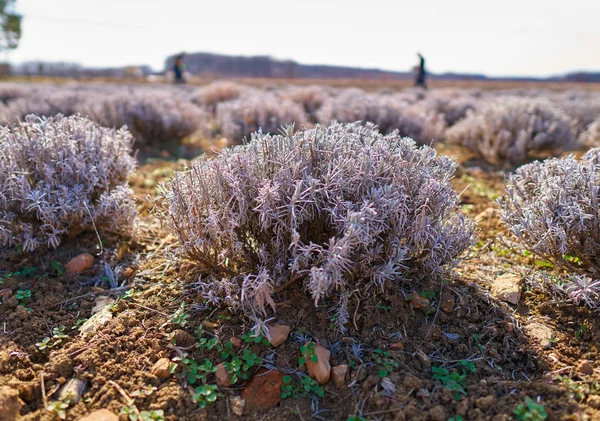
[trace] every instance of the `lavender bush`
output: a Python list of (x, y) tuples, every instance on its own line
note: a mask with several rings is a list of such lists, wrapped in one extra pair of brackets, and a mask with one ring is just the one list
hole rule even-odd
[(118, 128), (126, 125), (139, 143), (158, 143), (174, 139), (180, 139), (193, 133), (201, 128), (208, 118), (207, 112), (189, 101), (165, 91), (152, 91), (148, 90), (129, 94), (122, 94), (106, 97), (102, 100), (87, 104), (82, 113), (87, 116), (105, 126)]
[(43, 246), (55, 248), (67, 237), (91, 230), (96, 226), (98, 230), (112, 233), (129, 234), (135, 213), (133, 193), (127, 186), (128, 177), (134, 166), (134, 160), (130, 157), (132, 138), (128, 132), (110, 130), (79, 116), (46, 118), (40, 118), (32, 115), (10, 128), (0, 127), (0, 246), (18, 246), (29, 252)]
[(466, 117), (468, 112), (473, 110), (477, 107), (478, 99), (470, 95), (459, 94), (452, 91), (450, 92), (445, 92), (430, 96), (423, 101), (423, 106), (427, 112), (435, 115), (439, 114), (443, 115), (446, 126), (450, 127)]
[(559, 98), (555, 98), (557, 105), (563, 109), (573, 120), (573, 129), (576, 135), (580, 135), (582, 133), (595, 121), (600, 119), (600, 98), (596, 95), (588, 95), (578, 92), (572, 92), (560, 96)]
[(2, 124), (11, 124), (20, 119), (24, 119), (28, 115), (33, 114), (42, 117), (51, 117), (58, 114), (68, 116), (80, 113), (83, 109), (85, 102), (84, 96), (78, 92), (74, 92), (69, 90), (62, 91), (58, 91), (50, 89), (40, 91), (27, 97), (12, 100), (6, 107), (6, 111), (3, 115)]
[(430, 144), (434, 140), (439, 139), (445, 127), (442, 116), (428, 112), (425, 108), (417, 104), (409, 104), (400, 97), (395, 95), (384, 95), (372, 94), (356, 89), (349, 89), (334, 97), (328, 98), (317, 114), (318, 121), (323, 124), (327, 124), (332, 121), (347, 122), (361, 121), (374, 123), (382, 133), (388, 134), (397, 129), (400, 135), (409, 137), (421, 144)]
[(336, 313), (341, 330), (348, 319), (348, 297), (356, 288), (374, 293), (388, 283), (416, 283), (419, 279), (434, 277), (452, 268), (472, 241), (474, 222), (458, 213), (458, 197), (448, 182), (456, 168), (456, 163), (427, 146), (417, 148), (412, 140), (393, 134), (381, 135), (372, 124), (362, 125), (354, 123), (322, 126), (294, 133), (290, 126), (280, 135), (255, 134), (249, 144), (224, 150), (218, 158), (199, 160), (162, 187), (159, 206), (167, 223), (179, 238), (181, 256), (196, 263), (199, 269), (210, 275), (197, 283), (206, 298), (213, 303), (226, 302), (232, 305), (241, 301), (247, 313), (266, 313), (268, 306), (274, 310), (274, 290), (296, 280), (301, 281), (316, 304), (335, 292), (339, 295)]
[(600, 279), (600, 148), (590, 149), (579, 161), (572, 157), (536, 162), (520, 167), (508, 179), (506, 189), (508, 194), (499, 200), (503, 219), (511, 231), (526, 249), (547, 260), (580, 276), (575, 280), (581, 285), (587, 278)]
[(452, 144), (457, 144), (467, 147), (491, 163), (498, 164), (507, 162), (516, 163), (525, 161), (532, 152), (539, 154), (544, 153), (556, 154), (574, 147), (574, 136), (571, 128), (572, 120), (553, 104), (545, 100), (513, 97), (505, 97), (483, 104), (482, 107), (446, 131), (446, 140)]
[(312, 122), (316, 122), (317, 113), (329, 95), (328, 93), (328, 89), (320, 86), (307, 86), (305, 87), (298, 87), (290, 88), (284, 95), (285, 97), (298, 104), (302, 105), (307, 116)]
[(16, 99), (28, 96), (31, 90), (23, 85), (12, 83), (0, 83), (0, 102), (6, 104), (15, 99)]
[(579, 137), (579, 142), (583, 145), (590, 147), (596, 147), (600, 145), (600, 116), (598, 119), (593, 122), (588, 126), (586, 130), (581, 133)]
[(244, 86), (230, 82), (216, 82), (200, 89), (197, 94), (193, 98), (193, 102), (205, 107), (212, 112), (216, 111), (216, 106), (220, 103), (236, 99), (240, 97), (248, 88)]
[(234, 144), (240, 143), (252, 133), (260, 130), (264, 133), (276, 133), (282, 125), (286, 125), (294, 123), (298, 126), (308, 123), (303, 109), (300, 105), (278, 97), (273, 94), (256, 93), (238, 99), (218, 104), (216, 114), (216, 121), (220, 128), (221, 134)]

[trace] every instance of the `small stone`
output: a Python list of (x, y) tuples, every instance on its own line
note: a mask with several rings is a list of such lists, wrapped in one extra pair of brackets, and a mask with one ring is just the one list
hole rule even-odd
[(400, 341), (398, 342), (392, 343), (389, 347), (390, 350), (397, 350), (399, 351), (404, 350), (404, 343)]
[(335, 366), (331, 368), (331, 378), (333, 382), (336, 387), (340, 388), (345, 385), (347, 373), (349, 368), (348, 365), (343, 364), (341, 365)]
[(7, 386), (0, 386), (0, 420), (5, 421), (3, 420), (9, 421), (16, 420), (19, 416), (23, 403), (19, 398), (19, 394), (17, 390)]
[(218, 387), (229, 387), (231, 384), (231, 378), (230, 373), (226, 370), (225, 365), (226, 364), (222, 362), (217, 365), (217, 370), (215, 374), (216, 378), (216, 383)]
[(594, 369), (591, 363), (592, 362), (588, 360), (584, 360), (579, 364), (578, 369), (577, 369), (579, 373), (586, 375), (590, 375), (594, 374)]
[(122, 278), (125, 279), (131, 279), (135, 274), (135, 270), (131, 267), (127, 267), (122, 274)]
[(214, 331), (215, 330), (219, 327), (219, 324), (211, 322), (207, 320), (201, 321), (204, 328)]
[(104, 296), (99, 296), (95, 298), (95, 303), (92, 309), (92, 315), (97, 313), (101, 311), (107, 307), (115, 303), (115, 300), (112, 298)]
[(492, 296), (497, 299), (507, 302), (514, 305), (518, 304), (522, 294), (522, 278), (512, 273), (507, 273), (500, 276), (493, 281), (491, 288)]
[(187, 347), (192, 346), (196, 342), (196, 338), (187, 332), (180, 329), (178, 329), (172, 332), (172, 341), (178, 346), (183, 347)]
[(417, 377), (411, 374), (407, 374), (404, 378), (403, 383), (404, 387), (408, 390), (417, 390), (421, 388), (423, 384), (421, 380)]
[(242, 416), (245, 406), (245, 401), (239, 396), (234, 396), (230, 398), (230, 400), (231, 408), (233, 413), (238, 416)]
[(113, 318), (113, 315), (108, 305), (101, 310), (92, 315), (89, 319), (82, 324), (79, 328), (80, 335), (84, 336), (91, 334), (95, 332), (102, 326)]
[(94, 260), (93, 255), (87, 253), (83, 253), (76, 256), (70, 260), (65, 266), (66, 272), (73, 274), (78, 274), (85, 271), (89, 269), (93, 266)]
[(426, 354), (419, 350), (419, 351), (416, 352), (416, 356), (420, 362), (424, 370), (429, 370), (431, 367), (431, 359)]
[(429, 418), (431, 421), (445, 421), (446, 419), (446, 415), (445, 408), (441, 405), (437, 405), (429, 410), (428, 412)]
[(548, 327), (537, 322), (533, 322), (528, 324), (524, 326), (524, 331), (530, 336), (534, 339), (537, 340), (540, 346), (545, 349), (552, 347), (552, 342), (554, 338), (554, 334), (552, 330)]
[(169, 369), (171, 362), (168, 358), (161, 358), (151, 367), (151, 374), (163, 381), (167, 379), (171, 376)]
[(281, 387), (283, 383), (283, 373), (277, 370), (268, 370), (264, 368), (260, 368), (241, 393), (241, 397), (245, 402), (244, 409), (244, 413), (248, 413), (263, 412), (276, 405), (281, 401)]
[(233, 344), (234, 347), (239, 348), (241, 347), (243, 343), (241, 339), (236, 337), (232, 337), (228, 340)]
[(106, 409), (100, 409), (93, 412), (79, 419), (78, 421), (118, 421), (119, 417), (112, 412)]
[(58, 400), (61, 401), (69, 400), (73, 405), (79, 402), (82, 396), (85, 391), (86, 386), (86, 382), (82, 380), (75, 378), (71, 378), (62, 386), (59, 392), (58, 396)]
[(589, 395), (589, 396), (586, 403), (587, 403), (587, 405), (595, 409), (600, 409), (600, 395)]
[(411, 303), (414, 309), (428, 308), (430, 305), (430, 300), (420, 295), (417, 291), (413, 291), (412, 296)]
[[(320, 385), (327, 383), (329, 380), (331, 372), (331, 367), (329, 362), (331, 354), (329, 350), (318, 344), (314, 344), (314, 354), (317, 358), (316, 362), (311, 360), (310, 356), (306, 352), (304, 356), (306, 361), (305, 363), (309, 376), (316, 380)], [(308, 342), (303, 346), (308, 347), (312, 342)]]
[(441, 310), (445, 313), (450, 313), (454, 310), (455, 306), (455, 303), (451, 296), (447, 295), (445, 295), (441, 298), (439, 306)]
[(277, 347), (286, 341), (291, 331), (291, 327), (286, 325), (276, 324), (272, 326), (271, 325), (269, 330), (270, 332), (270, 342), (273, 347)]
[(495, 404), (496, 400), (494, 396), (492, 395), (487, 395), (489, 396), (479, 398), (475, 400), (475, 406), (480, 409), (484, 411), (486, 411), (489, 409)]

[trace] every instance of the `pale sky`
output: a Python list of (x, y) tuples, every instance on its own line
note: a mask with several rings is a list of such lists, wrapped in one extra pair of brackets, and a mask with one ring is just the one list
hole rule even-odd
[(147, 64), (158, 70), (162, 69), (166, 56), (179, 52), (210, 52), (239, 55), (267, 55), (308, 64), (344, 65), (406, 71), (416, 64), (416, 52), (420, 51), (426, 57), (428, 70), (435, 72), (449, 71), (487, 74), (493, 76), (521, 75), (546, 76), (577, 70), (600, 71), (600, 0), (415, 0), (333, 0), (327, 1), (241, 0), (17, 0), (17, 11), (24, 15), (20, 48), (8, 55), (12, 62), (35, 60), (76, 62), (89, 66), (116, 66), (130, 64)]

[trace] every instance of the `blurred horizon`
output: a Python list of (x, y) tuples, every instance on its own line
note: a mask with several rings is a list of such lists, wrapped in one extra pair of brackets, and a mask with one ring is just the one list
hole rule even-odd
[(410, 71), (417, 62), (416, 54), (419, 50), (426, 58), (428, 71), (435, 73), (456, 73), (481, 74), (491, 77), (547, 77), (582, 71), (591, 72), (600, 71), (600, 56), (597, 52), (600, 41), (600, 27), (596, 24), (600, 11), (600, 3), (587, 0), (573, 0), (568, 7), (556, 2), (506, 0), (499, 10), (497, 5), (467, 0), (450, 3), (439, 0), (419, 2), (372, 0), (367, 8), (359, 1), (289, 1), (284, 4), (271, 0), (260, 0), (253, 2), (223, 1), (209, 5), (189, 4), (182, 0), (115, 0), (93, 1), (60, 0), (48, 2), (17, 0), (16, 11), (23, 15), (23, 34), (19, 47), (5, 56), (14, 64), (33, 61), (77, 63), (87, 67), (101, 68), (134, 65), (147, 65), (158, 71), (163, 70), (167, 57), (181, 51), (243, 56), (269, 56), (279, 60), (292, 60), (301, 64), (340, 66), (400, 72)]

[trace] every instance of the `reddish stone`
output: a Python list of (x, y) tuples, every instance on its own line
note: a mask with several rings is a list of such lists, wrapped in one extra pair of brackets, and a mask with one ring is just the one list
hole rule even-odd
[(239, 348), (243, 345), (243, 343), (241, 339), (236, 337), (232, 337), (228, 340), (233, 344), (234, 347)]
[(578, 372), (585, 375), (593, 375), (594, 373), (594, 369), (591, 363), (592, 362), (588, 360), (584, 360), (579, 364), (578, 368)]
[(157, 377), (161, 380), (165, 380), (171, 376), (169, 369), (171, 362), (168, 358), (161, 358), (155, 363), (151, 369), (151, 374)]
[(415, 291), (413, 291), (412, 298), (411, 302), (414, 309), (427, 308), (430, 306), (430, 302), (427, 298), (423, 297)]
[(217, 365), (217, 370), (215, 374), (217, 386), (220, 387), (229, 387), (231, 384), (231, 378), (229, 372), (226, 370), (225, 363), (221, 363)]
[(241, 397), (245, 402), (244, 412), (247, 414), (257, 412), (263, 412), (276, 405), (281, 401), (281, 387), (283, 383), (283, 373), (277, 370), (268, 370), (264, 368), (260, 368), (250, 382), (249, 382), (241, 393)]
[[(330, 351), (319, 344), (315, 344), (314, 349), (314, 353), (317, 358), (317, 362), (313, 362), (308, 354), (303, 355), (306, 361), (305, 364), (308, 374), (320, 384), (324, 384), (328, 382), (331, 374), (330, 358), (331, 354)], [(304, 345), (307, 347), (310, 342), (308, 342)]]
[(398, 342), (392, 343), (389, 348), (392, 350), (400, 350), (400, 351), (404, 350), (404, 343), (400, 341)]
[(336, 387), (340, 388), (345, 385), (347, 373), (349, 368), (348, 365), (343, 364), (341, 365), (335, 366), (331, 368), (331, 377)]
[(74, 257), (65, 265), (66, 272), (73, 274), (77, 274), (85, 271), (89, 269), (93, 266), (94, 260), (94, 256), (86, 252)]
[(276, 324), (270, 327), (270, 342), (273, 347), (277, 347), (282, 344), (286, 341), (291, 331), (291, 327), (286, 325)]

